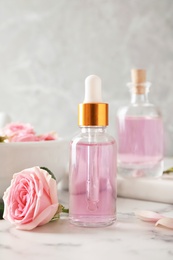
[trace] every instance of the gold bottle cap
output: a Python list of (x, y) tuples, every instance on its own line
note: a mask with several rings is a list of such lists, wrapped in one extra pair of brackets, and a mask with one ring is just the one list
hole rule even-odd
[(81, 126), (107, 126), (108, 124), (108, 104), (102, 102), (101, 89), (101, 80), (98, 76), (94, 75), (93, 75), (86, 77), (85, 84), (85, 96), (84, 103), (79, 104), (78, 109), (78, 125)]
[(106, 103), (82, 103), (78, 105), (78, 125), (81, 126), (107, 126), (108, 124), (108, 104)]
[(142, 69), (132, 69), (131, 71), (131, 75), (133, 87), (133, 92), (136, 94), (144, 94), (145, 92), (146, 75), (146, 70)]

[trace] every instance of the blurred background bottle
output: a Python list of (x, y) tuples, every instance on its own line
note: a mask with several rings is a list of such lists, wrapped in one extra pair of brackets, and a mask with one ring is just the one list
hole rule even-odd
[(131, 94), (131, 101), (129, 105), (124, 107), (120, 108), (117, 113), (117, 127), (118, 155), (118, 174), (124, 177), (158, 177), (162, 175), (163, 169), (164, 143), (164, 137), (163, 124), (162, 117), (160, 112), (154, 105), (149, 102), (148, 95), (151, 84), (150, 82), (146, 82), (146, 70), (134, 69), (131, 72), (132, 82), (127, 84)]

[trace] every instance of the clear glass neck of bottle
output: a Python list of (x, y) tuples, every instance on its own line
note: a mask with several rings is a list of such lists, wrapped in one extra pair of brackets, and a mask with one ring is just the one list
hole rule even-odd
[(107, 128), (106, 126), (80, 126), (81, 132), (83, 133), (94, 134), (99, 133), (97, 134), (101, 133), (99, 134), (104, 133), (105, 133)]
[(149, 103), (148, 95), (151, 84), (150, 82), (146, 82), (144, 83), (136, 84), (132, 83), (128, 83), (127, 85), (130, 91), (131, 95), (131, 104), (142, 104)]

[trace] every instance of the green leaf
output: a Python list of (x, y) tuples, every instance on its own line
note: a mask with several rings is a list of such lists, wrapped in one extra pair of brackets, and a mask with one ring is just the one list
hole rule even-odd
[(163, 174), (168, 174), (173, 173), (173, 167), (171, 168), (170, 168), (164, 171)]
[(69, 209), (68, 209), (63, 206), (62, 207), (62, 211), (63, 213), (67, 213), (68, 214), (69, 213)]
[(0, 204), (0, 219), (3, 219), (4, 205), (4, 203), (1, 199)]
[(52, 178), (56, 180), (56, 177), (55, 176), (48, 168), (44, 167), (40, 167), (40, 169), (46, 170), (51, 176)]
[(6, 136), (0, 136), (0, 142), (3, 142), (9, 138)]
[(69, 213), (69, 209), (65, 208), (62, 204), (59, 204), (58, 207), (57, 211), (53, 217), (50, 222), (57, 220), (60, 218), (60, 213), (63, 213), (61, 212), (66, 213), (68, 214)]
[(59, 214), (55, 214), (54, 217), (49, 221), (51, 222), (55, 221), (59, 219), (60, 219), (60, 215)]
[(61, 212), (65, 213), (69, 213), (69, 209), (65, 208), (62, 204), (59, 204), (58, 206), (57, 213), (56, 211), (55, 215), (62, 213)]

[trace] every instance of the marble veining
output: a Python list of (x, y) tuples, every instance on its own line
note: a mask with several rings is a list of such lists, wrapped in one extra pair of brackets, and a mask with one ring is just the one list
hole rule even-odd
[[(84, 228), (73, 226), (68, 222), (68, 218), (65, 214), (58, 220), (28, 232), (19, 230), (12, 226), (7, 222), (3, 220), (0, 221), (0, 243), (1, 259), (31, 259), (43, 260), (48, 258), (53, 259), (57, 259), (61, 258), (66, 259), (89, 259), (106, 259), (109, 255), (109, 259), (113, 259), (117, 258), (124, 259), (136, 259), (140, 260), (149, 259), (167, 260), (172, 259), (173, 252), (172, 248), (173, 238), (172, 230), (164, 229), (165, 228), (155, 227), (153, 223), (149, 223), (138, 220), (134, 214), (135, 210), (146, 209), (164, 213), (169, 216), (173, 215), (173, 209), (172, 205), (128, 199), (118, 198), (118, 207), (117, 222), (111, 226), (103, 228)], [(68, 207), (68, 192), (61, 191), (59, 198), (61, 203), (64, 202)]]

